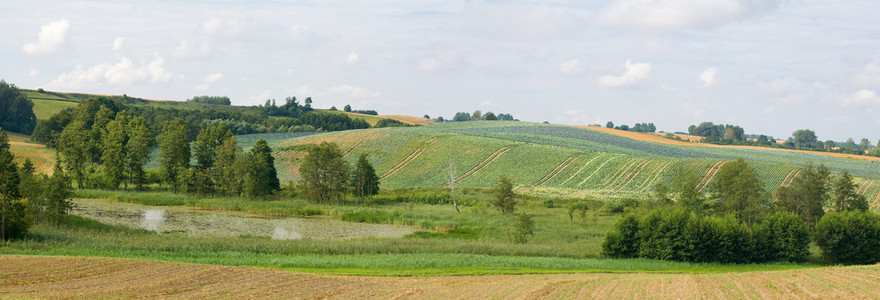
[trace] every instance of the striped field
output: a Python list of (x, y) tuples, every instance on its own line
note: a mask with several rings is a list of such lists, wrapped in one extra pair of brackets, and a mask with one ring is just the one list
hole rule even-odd
[(542, 298), (566, 299), (579, 298), (610, 299), (699, 299), (710, 298), (863, 299), (880, 297), (880, 265), (801, 269), (797, 270), (691, 274), (611, 273), (411, 277), (379, 277), (324, 275), (246, 267), (219, 266), (131, 259), (39, 256), (0, 256), (0, 298), (41, 298), (64, 299), (101, 298), (274, 298), (395, 299), (425, 298), (464, 299), (483, 298), (529, 299)]

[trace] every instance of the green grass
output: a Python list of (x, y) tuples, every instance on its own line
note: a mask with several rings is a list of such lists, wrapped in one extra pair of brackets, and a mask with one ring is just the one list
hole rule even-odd
[(32, 99), (34, 105), (33, 109), (37, 119), (41, 120), (45, 120), (67, 108), (74, 108), (77, 104), (73, 102), (52, 100), (36, 99)]

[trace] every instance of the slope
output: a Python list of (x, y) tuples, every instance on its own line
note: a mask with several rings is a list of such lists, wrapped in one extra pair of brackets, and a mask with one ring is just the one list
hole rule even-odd
[(880, 162), (806, 153), (756, 149), (713, 147), (699, 147), (649, 142), (582, 128), (520, 122), (496, 122), (447, 123), (409, 128), (387, 128), (328, 133), (288, 139), (278, 144), (285, 149), (277, 154), (281, 180), (296, 180), (299, 160), (307, 154), (298, 145), (314, 144), (324, 141), (335, 142), (347, 153), (346, 158), (352, 161), (360, 153), (368, 154), (378, 173), (385, 175), (380, 183), (383, 188), (420, 188), (441, 186), (447, 181), (449, 167), (453, 167), (459, 187), (492, 187), (501, 175), (508, 177), (522, 192), (563, 197), (590, 197), (610, 199), (646, 197), (655, 183), (671, 184), (678, 172), (690, 172), (701, 175), (702, 180), (694, 188), (705, 192), (718, 169), (724, 162), (743, 157), (755, 168), (766, 189), (771, 191), (791, 180), (797, 169), (812, 163), (823, 163), (836, 172), (846, 171), (858, 176), (863, 185), (859, 192), (873, 200), (877, 194), (880, 184), (868, 184), (880, 176)]

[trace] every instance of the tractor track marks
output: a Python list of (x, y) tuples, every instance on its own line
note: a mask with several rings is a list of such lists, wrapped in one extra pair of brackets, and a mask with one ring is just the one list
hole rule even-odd
[(646, 160), (637, 165), (624, 177), (623, 177), (621, 181), (613, 187), (613, 191), (616, 192), (620, 191), (624, 187), (628, 185), (634, 178), (640, 174), (643, 169), (654, 160)]
[(526, 188), (526, 190), (530, 190), (538, 186), (542, 185), (555, 177), (564, 170), (576, 160), (582, 156), (582, 154), (574, 154), (565, 159), (552, 170)]
[(793, 174), (798, 170), (800, 169), (796, 168), (791, 170), (785, 175), (785, 176), (782, 181), (779, 185), (780, 187), (785, 186), (786, 186), (786, 183), (792, 175)]
[(415, 150), (409, 155), (393, 167), (379, 176), (380, 180), (392, 175), (409, 164), (411, 162), (417, 158), (426, 150), (427, 146), (435, 143), (443, 137), (434, 137), (425, 142), (423, 145)]
[(606, 161), (597, 168), (586, 178), (579, 183), (578, 186), (582, 186), (584, 184), (589, 180), (596, 174), (606, 165), (612, 161), (617, 158), (624, 157), (622, 156), (615, 156)]
[(516, 145), (509, 145), (500, 148), (491, 154), (478, 164), (476, 165), (466, 172), (459, 176), (453, 181), (460, 182), (468, 178), (481, 170), (493, 162), (499, 157), (514, 147)]
[(664, 162), (666, 163), (662, 163), (656, 168), (657, 172), (652, 176), (650, 180), (646, 181), (642, 186), (638, 188), (639, 192), (643, 192), (648, 188), (655, 184), (655, 183), (663, 173), (672, 163), (670, 162)]
[(720, 169), (727, 161), (718, 161), (710, 168), (695, 189), (698, 192), (702, 192), (705, 187), (708, 186), (711, 181)]

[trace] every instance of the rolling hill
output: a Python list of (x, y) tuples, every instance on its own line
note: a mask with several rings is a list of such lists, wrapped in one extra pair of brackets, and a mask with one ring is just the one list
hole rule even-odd
[(299, 145), (320, 143), (324, 141), (337, 143), (349, 161), (366, 152), (375, 166), (383, 188), (426, 188), (446, 185), (450, 167), (454, 170), (456, 186), (492, 188), (500, 175), (507, 176), (522, 193), (563, 197), (590, 197), (602, 199), (646, 198), (656, 183), (671, 184), (677, 172), (691, 172), (699, 175), (701, 179), (695, 189), (704, 190), (723, 163), (741, 157), (747, 160), (755, 168), (767, 191), (773, 191), (776, 187), (789, 184), (798, 173), (798, 169), (811, 163), (827, 165), (834, 172), (846, 171), (856, 175), (860, 193), (865, 194), (875, 209), (880, 201), (880, 162), (814, 153), (781, 151), (773, 149), (741, 147), (698, 147), (688, 143), (680, 144), (641, 140), (597, 130), (556, 125), (500, 121), (448, 123), (417, 127), (370, 129), (328, 133), (285, 139), (276, 143), (276, 162), (282, 182), (298, 179), (298, 163), (306, 154)]

